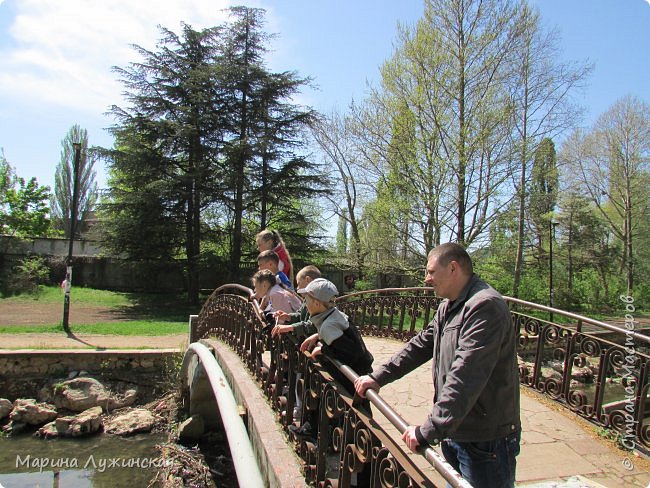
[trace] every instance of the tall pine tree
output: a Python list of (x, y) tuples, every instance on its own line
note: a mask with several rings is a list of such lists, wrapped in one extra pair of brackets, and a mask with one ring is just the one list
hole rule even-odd
[[(321, 183), (313, 165), (300, 156), (301, 131), (310, 120), (311, 111), (289, 103), (291, 98), (306, 81), (291, 73), (270, 73), (262, 64), (269, 36), (263, 32), (263, 10), (244, 7), (230, 8), (230, 17), (223, 25), (198, 31), (184, 24), (180, 36), (165, 28), (155, 52), (134, 46), (143, 60), (124, 68), (114, 68), (126, 88), (128, 107), (113, 106), (111, 110), (118, 122), (112, 129), (117, 141), (114, 148), (103, 152), (110, 165), (109, 193), (102, 203), (105, 225), (104, 242), (109, 248), (137, 259), (181, 259), (186, 265), (189, 298), (193, 302), (198, 302), (200, 261), (206, 236), (225, 243), (231, 262), (232, 279), (237, 276), (243, 247), (262, 226), (279, 222), (274, 213), (295, 224), (308, 219), (297, 201), (318, 192)], [(250, 222), (259, 222), (253, 230)]]
[(70, 238), (71, 220), (73, 203), (75, 143), (80, 143), (80, 157), (77, 177), (78, 181), (77, 222), (75, 226), (77, 235), (82, 227), (78, 224), (83, 223), (94, 208), (98, 194), (94, 168), (95, 159), (89, 154), (88, 145), (88, 136), (87, 131), (76, 124), (69, 129), (61, 144), (62, 147), (60, 161), (57, 166), (55, 176), (54, 194), (51, 204), (52, 216), (54, 225), (65, 232), (66, 237)]

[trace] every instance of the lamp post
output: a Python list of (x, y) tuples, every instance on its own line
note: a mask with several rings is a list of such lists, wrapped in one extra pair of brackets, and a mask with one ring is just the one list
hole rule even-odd
[(70, 334), (69, 323), (69, 318), (70, 296), (72, 277), (72, 261), (74, 240), (78, 209), (78, 189), (79, 169), (81, 153), (81, 143), (77, 142), (73, 143), (74, 148), (73, 171), (73, 187), (72, 204), (70, 222), (70, 234), (68, 254), (66, 262), (65, 294), (64, 298), (63, 321), (63, 327), (65, 332)]
[[(555, 227), (560, 224), (551, 220), (549, 222), (549, 307), (553, 308), (554, 304), (554, 298), (553, 275), (553, 242), (555, 238)], [(549, 311), (549, 316), (550, 322), (553, 322), (554, 317), (552, 311)]]

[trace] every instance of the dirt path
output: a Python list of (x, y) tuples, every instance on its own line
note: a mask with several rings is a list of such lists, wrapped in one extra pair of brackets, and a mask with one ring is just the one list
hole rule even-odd
[[(10, 303), (0, 300), (0, 325), (39, 325), (60, 323), (63, 315), (63, 301), (59, 307), (49, 303), (43, 303), (36, 301)], [(120, 309), (82, 304), (75, 304), (70, 310), (70, 324), (85, 324), (101, 322), (116, 322), (129, 320), (124, 311)]]
[(176, 349), (185, 350), (188, 343), (188, 334), (180, 334), (160, 336), (128, 336), (83, 334), (68, 336), (63, 332), (59, 334), (48, 333), (0, 334), (0, 351), (5, 350), (32, 349), (142, 349)]

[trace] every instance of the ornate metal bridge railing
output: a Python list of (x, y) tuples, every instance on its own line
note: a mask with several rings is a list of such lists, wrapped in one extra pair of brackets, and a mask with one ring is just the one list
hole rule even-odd
[[(650, 337), (639, 332), (631, 307), (627, 304), (628, 313), (623, 316), (625, 327), (617, 326), (572, 313), (512, 298), (505, 297), (510, 306), (514, 324), (519, 335), (520, 380), (522, 384), (539, 391), (597, 425), (612, 429), (618, 433), (620, 442), (624, 448), (650, 451)], [(350, 294), (339, 298), (338, 305), (367, 334), (408, 338), (431, 320), (439, 302), (430, 288), (375, 290)]]
[[(430, 448), (425, 456), (437, 472), (432, 471), (425, 473), (390, 435), (373, 420), (367, 409), (356, 404), (348, 391), (327, 372), (322, 362), (314, 361), (306, 354), (301, 354), (296, 344), (285, 336), (281, 339), (273, 339), (265, 329), (266, 324), (250, 289), (237, 285), (226, 285), (216, 290), (205, 303), (190, 334), (192, 342), (211, 336), (219, 337), (236, 351), (257, 379), (278, 415), (279, 422), (295, 442), (296, 451), (303, 461), (303, 470), (307, 481), (323, 486), (348, 487), (357, 476), (366, 480), (358, 486), (398, 486), (402, 487), (429, 486), (442, 486), (448, 482), (455, 487), (470, 486)], [(318, 420), (318, 439), (299, 440), (290, 432), (291, 417), (284, 412), (292, 412), (295, 402), (294, 393), (296, 386), (302, 401), (302, 418), (309, 416)], [(404, 422), (394, 411), (392, 422)], [(346, 375), (354, 375), (350, 368), (341, 367)], [(378, 394), (373, 401), (382, 402)]]
[[(297, 384), (303, 403), (303, 419), (309, 411), (318, 410), (319, 434), (318, 443), (301, 441), (296, 444), (308, 481), (348, 486), (351, 474), (369, 470), (372, 486), (429, 486), (444, 483), (442, 476), (435, 482), (427, 478), (405, 453), (362, 409), (357, 408), (349, 394), (316, 362), (298, 352), (296, 345), (287, 339), (275, 340), (262, 331), (265, 323), (250, 289), (236, 285), (227, 285), (216, 290), (205, 303), (192, 334), (193, 340), (215, 335), (229, 344), (243, 359), (260, 383), (275, 409), (283, 426), (288, 429), (290, 418), (282, 412), (292, 412), (294, 401), (292, 393)], [(650, 338), (635, 330), (635, 321), (626, 319), (624, 328), (560, 310), (507, 297), (519, 336), (520, 383), (544, 394), (592, 422), (617, 432), (624, 447), (650, 451), (650, 379)], [(432, 319), (439, 302), (430, 288), (373, 290), (339, 297), (338, 305), (365, 334), (408, 339)], [(446, 472), (453, 487), (460, 483), (452, 472)], [(336, 454), (338, 462), (331, 464), (330, 450)], [(549, 312), (553, 314), (554, 320), (548, 320)]]

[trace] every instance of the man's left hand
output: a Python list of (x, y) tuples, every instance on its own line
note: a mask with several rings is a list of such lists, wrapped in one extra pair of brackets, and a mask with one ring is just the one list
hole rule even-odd
[(280, 325), (275, 325), (273, 329), (272, 330), (272, 335), (273, 337), (290, 332), (293, 330), (293, 326), (288, 324), (284, 325), (278, 324)]
[(416, 437), (415, 430), (417, 426), (409, 425), (402, 435), (402, 439), (410, 450), (416, 452), (420, 445)]

